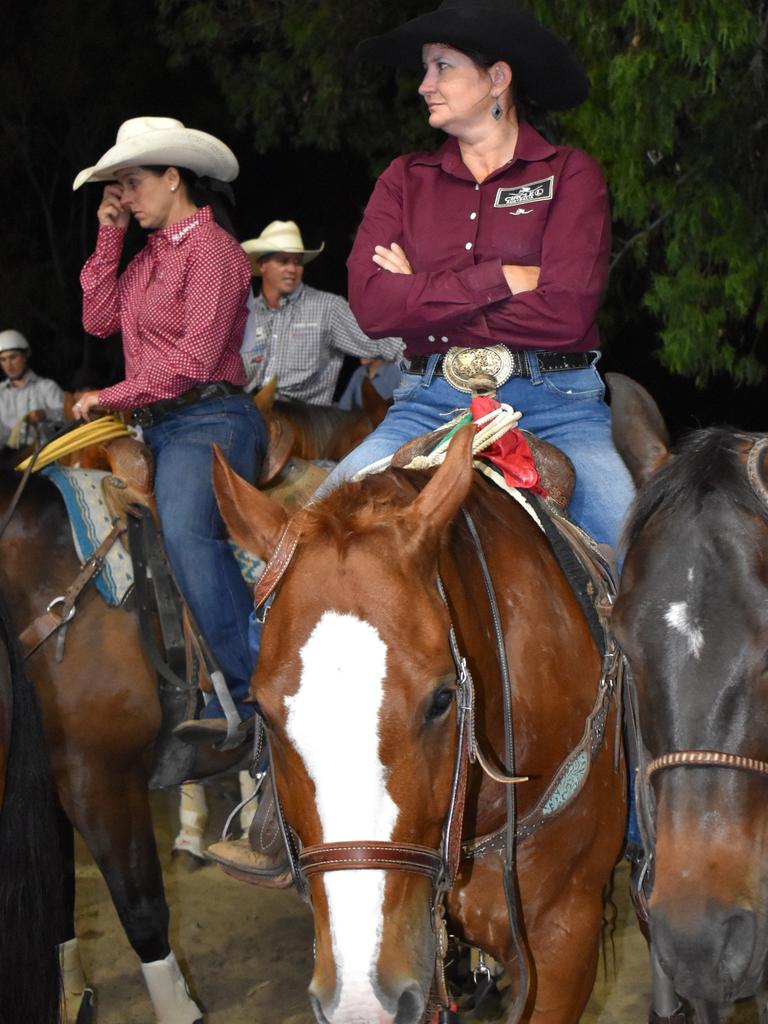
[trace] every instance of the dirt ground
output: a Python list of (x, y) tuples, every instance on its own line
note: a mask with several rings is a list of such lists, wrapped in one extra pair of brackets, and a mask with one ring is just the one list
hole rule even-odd
[[(172, 946), (206, 1012), (206, 1024), (313, 1024), (306, 995), (312, 964), (312, 928), (309, 910), (292, 890), (274, 892), (246, 886), (228, 878), (211, 864), (193, 871), (169, 854), (177, 827), (178, 799), (172, 792), (153, 795), (153, 809), (171, 913)], [(96, 1024), (153, 1024), (154, 1018), (136, 958), (123, 933), (104, 884), (87, 851), (78, 844), (77, 925), (85, 971), (96, 990)], [(601, 965), (592, 999), (582, 1019), (583, 1024), (643, 1024), (647, 1019), (649, 984), (645, 945), (634, 920), (627, 895), (627, 873), (621, 869), (616, 884), (618, 915), (614, 956)], [(235, 781), (208, 787), (210, 815), (208, 835), (213, 842), (236, 799)], [(732, 1021), (744, 1024), (756, 1020), (752, 1007), (740, 1008)]]

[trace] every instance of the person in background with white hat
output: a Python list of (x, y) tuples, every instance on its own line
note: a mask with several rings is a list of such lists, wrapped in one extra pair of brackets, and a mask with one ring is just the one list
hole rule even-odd
[(306, 249), (296, 222), (276, 220), (269, 224), (259, 237), (244, 242), (242, 247), (249, 257), (253, 275), (261, 280), (261, 289), (251, 310), (243, 341), (242, 356), (248, 378), (248, 390), (255, 390), (276, 376), (278, 397), (327, 406), (331, 405), (344, 356), (400, 358), (403, 344), (399, 338), (385, 337), (373, 342), (360, 328), (348, 304), (342, 297), (315, 289), (303, 283), (303, 268), (323, 251), (324, 242), (316, 249)]
[(29, 368), (30, 346), (25, 336), (17, 330), (9, 329), (0, 332), (0, 368), (6, 376), (0, 385), (0, 444), (15, 448), (20, 448), (38, 441), (45, 443), (62, 424), (64, 397), (62, 390), (54, 380), (39, 377)]
[[(245, 380), (240, 353), (250, 281), (249, 262), (233, 235), (217, 222), (215, 212), (222, 189), (237, 176), (239, 168), (232, 151), (218, 139), (165, 117), (136, 117), (120, 127), (115, 146), (75, 178), (74, 189), (89, 181), (107, 181), (98, 211), (99, 230), (96, 248), (82, 270), (84, 328), (100, 338), (122, 332), (126, 379), (99, 391), (86, 392), (74, 408), (75, 417), (87, 419), (95, 409), (131, 410), (154, 456), (156, 497), (167, 554), (178, 583), (222, 671), (242, 719), (244, 741), (255, 709), (248, 698), (253, 657), (248, 648), (247, 626), (252, 600), (228, 543), (211, 484), (212, 444), (217, 443), (234, 470), (247, 479), (255, 479), (266, 447), (266, 430), (261, 416), (242, 389)], [(201, 720), (180, 725), (176, 733), (189, 742), (206, 744), (221, 739), (227, 730), (223, 709), (215, 696), (203, 711)], [(130, 216), (150, 233), (146, 246), (117, 274)]]

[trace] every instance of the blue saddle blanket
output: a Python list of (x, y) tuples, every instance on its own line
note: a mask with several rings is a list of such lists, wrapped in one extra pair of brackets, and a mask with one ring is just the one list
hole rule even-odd
[[(63, 467), (54, 463), (41, 471), (58, 489), (65, 503), (69, 518), (76, 552), (81, 562), (86, 562), (112, 529), (112, 519), (103, 497), (102, 479), (110, 474), (106, 471)], [(121, 542), (117, 541), (112, 546), (106, 556), (103, 570), (95, 576), (94, 581), (104, 600), (111, 606), (120, 606), (133, 584), (133, 569), (131, 557)], [(266, 564), (230, 541), (230, 545), (246, 582), (251, 586), (256, 584)]]
[[(68, 514), (76, 552), (81, 562), (85, 562), (95, 551), (112, 529), (112, 520), (102, 494), (102, 479), (110, 474), (106, 471), (63, 467), (53, 463), (40, 472), (56, 486), (63, 498)], [(131, 559), (122, 542), (118, 541), (112, 545), (105, 558), (103, 570), (95, 575), (94, 582), (105, 601), (112, 606), (120, 606), (133, 584), (133, 569)]]

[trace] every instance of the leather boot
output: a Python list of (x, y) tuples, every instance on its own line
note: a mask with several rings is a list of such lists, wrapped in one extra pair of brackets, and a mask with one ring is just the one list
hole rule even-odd
[[(173, 734), (180, 740), (193, 746), (204, 745), (213, 745), (222, 741), (226, 736), (228, 724), (226, 718), (201, 718), (183, 721), (173, 729)], [(242, 742), (245, 743), (252, 734), (255, 724), (255, 715), (243, 720), (238, 728), (238, 732), (242, 737)]]
[(248, 836), (237, 839), (229, 838), (213, 844), (206, 850), (206, 858), (216, 863), (225, 873), (238, 880), (250, 884), (270, 888), (290, 888), (293, 884), (293, 878), (287, 858), (285, 854), (272, 856), (252, 850)]
[(236, 839), (229, 837), (208, 847), (206, 857), (216, 863), (230, 876), (247, 883), (272, 888), (288, 888), (294, 883), (287, 852), (277, 818), (271, 771), (267, 771), (259, 792), (258, 805), (247, 837)]

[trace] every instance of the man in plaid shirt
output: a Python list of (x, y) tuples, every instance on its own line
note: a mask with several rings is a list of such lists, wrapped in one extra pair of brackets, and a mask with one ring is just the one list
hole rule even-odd
[(247, 390), (255, 390), (276, 376), (278, 397), (322, 405), (331, 405), (344, 355), (399, 360), (403, 348), (401, 338), (370, 339), (360, 328), (346, 301), (339, 296), (312, 288), (302, 282), (304, 266), (318, 255), (324, 248), (306, 250), (296, 222), (274, 221), (256, 238), (242, 244), (249, 257), (253, 274), (261, 278), (261, 290), (250, 308), (242, 349), (242, 357), (248, 380)]

